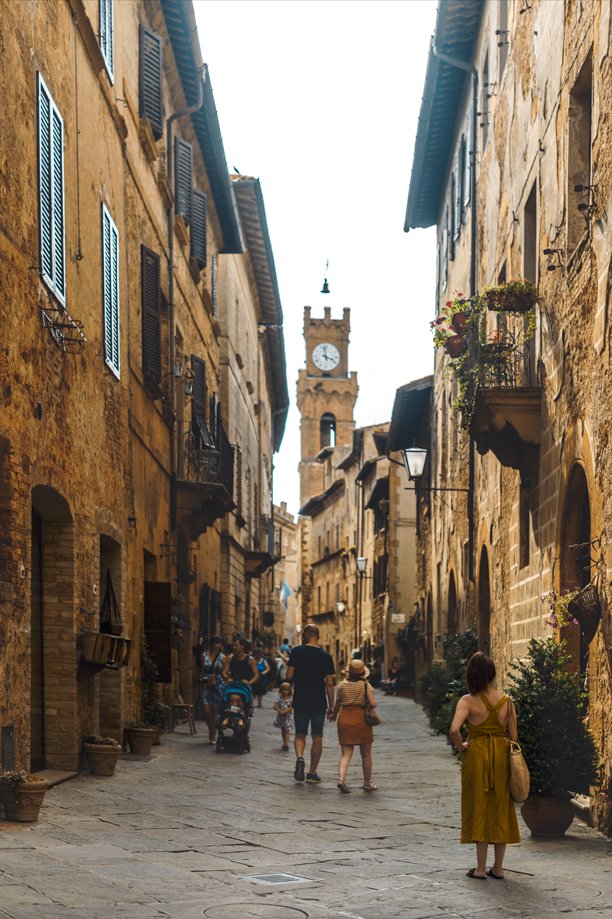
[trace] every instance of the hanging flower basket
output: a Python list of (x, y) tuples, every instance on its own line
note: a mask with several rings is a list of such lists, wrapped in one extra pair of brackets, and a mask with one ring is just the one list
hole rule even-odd
[(460, 356), (465, 352), (467, 345), (465, 338), (461, 335), (454, 335), (447, 338), (444, 344), (445, 349), (452, 359)]
[(539, 298), (537, 288), (528, 280), (518, 280), (485, 289), (481, 295), (485, 302), (488, 309), (493, 311), (500, 312), (522, 313), (527, 312), (534, 308)]
[(568, 606), (568, 610), (571, 614), (579, 623), (586, 643), (590, 644), (596, 633), (601, 616), (601, 604), (597, 587), (595, 583), (591, 583), (579, 591), (571, 601)]
[(457, 335), (463, 336), (466, 332), (468, 328), (470, 320), (470, 310), (462, 310), (452, 314), (451, 324), (452, 328)]

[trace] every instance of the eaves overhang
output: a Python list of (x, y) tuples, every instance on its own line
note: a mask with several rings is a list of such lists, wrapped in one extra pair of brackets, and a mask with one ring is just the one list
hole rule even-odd
[(429, 227), (437, 223), (450, 160), (453, 150), (453, 142), (460, 105), (468, 73), (436, 57), (434, 47), (449, 56), (467, 63), (471, 62), (484, 8), (484, 0), (443, 0), (438, 7), (434, 36), (431, 40), (422, 99), (416, 135), (404, 230)]
[(320, 512), (328, 505), (329, 501), (345, 488), (345, 484), (343, 479), (338, 479), (331, 484), (326, 491), (319, 495), (314, 496), (310, 499), (299, 509), (298, 513), (302, 516), (315, 516)]
[(394, 402), (387, 446), (389, 453), (413, 446), (427, 412), (431, 410), (431, 399), (433, 387), (433, 376), (428, 376), (404, 385), (397, 390)]
[(259, 179), (235, 174), (231, 179), (240, 217), (244, 240), (253, 269), (260, 307), (260, 321), (265, 330), (265, 344), (268, 350), (272, 383), (274, 451), (278, 450), (282, 441), (289, 406), (282, 308), (271, 241), (269, 234), (263, 196)]
[(224, 241), (222, 253), (242, 253), (243, 249), (239, 217), (228, 170), (218, 117), (208, 70), (201, 60), (193, 3), (189, 0), (161, 0), (161, 5), (185, 97), (188, 105), (192, 105), (198, 100), (198, 81), (202, 79), (201, 68), (204, 67), (204, 99), (202, 107), (190, 116), (203, 157)]

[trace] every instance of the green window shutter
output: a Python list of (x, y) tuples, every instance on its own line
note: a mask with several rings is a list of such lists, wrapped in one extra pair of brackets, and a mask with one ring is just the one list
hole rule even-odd
[(103, 285), (104, 351), (105, 361), (118, 378), (120, 375), (120, 341), (119, 308), (119, 239), (117, 229), (106, 207), (102, 204), (102, 243)]
[(157, 383), (161, 383), (161, 347), (160, 324), (160, 260), (157, 254), (142, 245), (141, 250), (141, 286), (142, 308), (142, 365), (144, 374)]
[(174, 177), (175, 181), (175, 207), (177, 215), (182, 215), (187, 225), (191, 223), (192, 209), (192, 181), (193, 153), (191, 144), (176, 136), (175, 141)]
[(112, 82), (114, 81), (114, 47), (113, 16), (114, 12), (113, 7), (113, 0), (99, 0), (100, 36), (99, 34), (100, 47), (106, 66), (107, 70)]
[(163, 46), (161, 37), (141, 24), (140, 29), (139, 91), (139, 112), (140, 116), (148, 119), (155, 139), (159, 140), (163, 133), (162, 73)]
[(206, 194), (194, 189), (192, 195), (192, 221), (190, 241), (190, 252), (191, 256), (197, 263), (201, 270), (206, 266), (207, 254), (206, 240), (207, 218), (207, 198)]
[(63, 153), (64, 132), (62, 118), (40, 73), (38, 79), (39, 182), (40, 263), (41, 276), (56, 297), (65, 305), (66, 284), (65, 279), (65, 247)]

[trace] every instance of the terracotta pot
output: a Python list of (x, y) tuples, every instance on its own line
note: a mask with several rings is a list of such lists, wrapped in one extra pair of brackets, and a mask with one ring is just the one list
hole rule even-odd
[(463, 336), (465, 333), (469, 325), (469, 320), (470, 314), (466, 309), (453, 314), (451, 322), (452, 328), (458, 335)]
[(154, 736), (153, 745), (160, 745), (161, 741), (161, 736), (164, 732), (162, 726), (156, 726), (153, 728), (154, 732)]
[(451, 358), (456, 358), (463, 354), (466, 349), (467, 344), (464, 337), (460, 335), (453, 335), (446, 339), (444, 347)]
[(532, 835), (540, 837), (562, 837), (571, 824), (575, 813), (568, 797), (529, 797), (521, 806), (521, 814)]
[(48, 785), (46, 780), (42, 779), (32, 782), (21, 782), (15, 785), (0, 780), (0, 802), (4, 808), (6, 819), (21, 822), (34, 822), (38, 820), (39, 813)]
[(145, 727), (147, 728), (126, 728), (126, 737), (131, 753), (146, 756), (151, 754), (151, 750), (155, 737), (155, 728)]
[(96, 744), (83, 742), (83, 751), (86, 755), (89, 771), (92, 775), (110, 776), (114, 774), (116, 764), (121, 751), (120, 746), (116, 745)]

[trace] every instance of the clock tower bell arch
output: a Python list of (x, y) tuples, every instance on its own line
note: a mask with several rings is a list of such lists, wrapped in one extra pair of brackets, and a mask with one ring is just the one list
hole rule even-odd
[(324, 491), (323, 465), (316, 459), (321, 450), (329, 446), (351, 444), (354, 427), (354, 408), (358, 392), (357, 373), (348, 371), (348, 349), (350, 330), (350, 309), (345, 308), (341, 319), (332, 320), (330, 307), (325, 307), (323, 319), (311, 318), (311, 307), (304, 307), (304, 335), (306, 346), (306, 367), (298, 372), (297, 403), (300, 414), (301, 447), (299, 468), (300, 480), (300, 507), (312, 497)]

